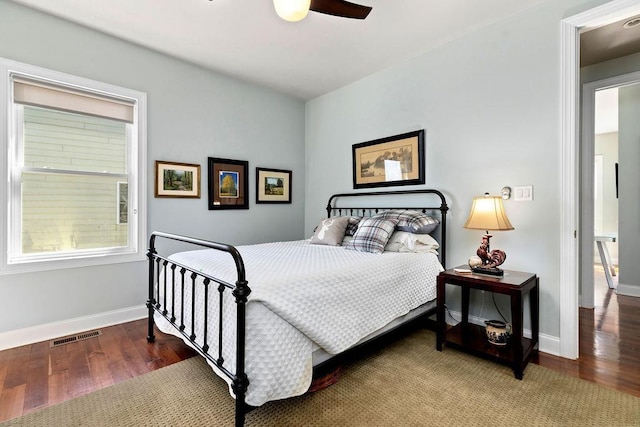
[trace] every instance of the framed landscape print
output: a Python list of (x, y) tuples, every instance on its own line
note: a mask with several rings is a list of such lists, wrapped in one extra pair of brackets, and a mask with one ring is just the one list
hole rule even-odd
[(225, 209), (249, 209), (248, 198), (248, 161), (234, 160), (208, 157), (208, 206), (209, 210)]
[(287, 170), (260, 168), (256, 168), (256, 203), (291, 203), (291, 183), (292, 171)]
[(411, 132), (352, 145), (353, 188), (365, 188), (425, 184), (424, 157), (424, 130)]
[(162, 161), (155, 161), (155, 197), (200, 198), (200, 165), (196, 164), (179, 163)]

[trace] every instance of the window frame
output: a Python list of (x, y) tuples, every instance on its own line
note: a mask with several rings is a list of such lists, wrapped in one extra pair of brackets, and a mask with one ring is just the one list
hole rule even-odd
[[(146, 212), (146, 176), (147, 152), (146, 93), (10, 60), (0, 57), (0, 174), (3, 178), (3, 182), (0, 186), (0, 219), (3, 229), (1, 234), (7, 237), (0, 240), (0, 274), (20, 273), (92, 266), (145, 260), (147, 219)], [(11, 176), (18, 152), (24, 146), (19, 142), (18, 118), (16, 114), (19, 110), (13, 102), (12, 90), (13, 86), (12, 79), (13, 74), (82, 90), (132, 100), (134, 104), (134, 121), (128, 127), (128, 140), (133, 142), (133, 146), (128, 147), (129, 204), (128, 209), (129, 246), (120, 248), (107, 248), (51, 253), (29, 256), (24, 256), (13, 262), (10, 258), (11, 243), (8, 236), (15, 236), (18, 231), (12, 221), (14, 217), (20, 220), (18, 198), (11, 196), (21, 189), (15, 178)]]

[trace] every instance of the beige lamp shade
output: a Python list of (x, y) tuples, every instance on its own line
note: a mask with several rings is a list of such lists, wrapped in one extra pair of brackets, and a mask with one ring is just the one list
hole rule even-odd
[(279, 17), (287, 21), (294, 22), (299, 21), (305, 18), (309, 11), (310, 5), (310, 0), (273, 0), (275, 10)]
[(474, 197), (473, 202), (469, 216), (463, 227), (471, 229), (490, 230), (513, 230), (514, 228), (510, 222), (505, 212), (501, 197), (497, 196), (484, 195), (485, 196)]

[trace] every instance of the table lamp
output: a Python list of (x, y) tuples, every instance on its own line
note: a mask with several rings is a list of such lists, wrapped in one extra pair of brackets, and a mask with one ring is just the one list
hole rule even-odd
[(473, 272), (498, 276), (504, 276), (504, 271), (497, 267), (506, 261), (506, 253), (498, 249), (490, 250), (490, 237), (489, 230), (513, 230), (514, 228), (507, 217), (500, 196), (492, 196), (487, 193), (482, 196), (474, 197), (470, 213), (463, 227), (470, 229), (476, 229), (485, 230), (486, 234), (483, 236), (481, 244), (477, 251), (477, 255), (480, 259), (470, 259), (469, 264)]

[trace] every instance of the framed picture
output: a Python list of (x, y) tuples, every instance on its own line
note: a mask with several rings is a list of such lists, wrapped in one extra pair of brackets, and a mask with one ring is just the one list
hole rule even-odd
[(354, 189), (363, 188), (410, 185), (425, 184), (424, 157), (424, 130), (411, 132), (352, 145), (353, 173), (353, 185)]
[(196, 164), (179, 163), (162, 161), (155, 161), (155, 197), (200, 198), (200, 165)]
[(291, 183), (292, 171), (275, 169), (260, 168), (256, 168), (256, 203), (291, 203)]
[(208, 204), (209, 210), (228, 209), (249, 209), (248, 198), (248, 161), (235, 160), (209, 157), (208, 160)]

